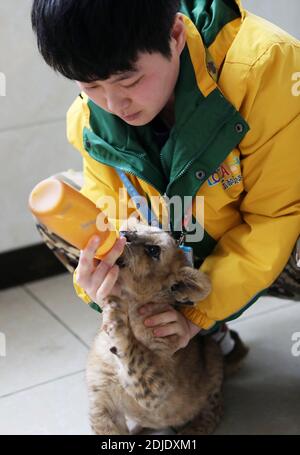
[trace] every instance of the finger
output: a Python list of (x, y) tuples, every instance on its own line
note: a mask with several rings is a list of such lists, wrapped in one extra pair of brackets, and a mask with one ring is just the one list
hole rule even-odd
[(118, 278), (119, 272), (119, 267), (115, 264), (108, 272), (106, 277), (98, 290), (97, 289), (96, 296), (96, 300), (100, 302), (110, 294), (115, 285)]
[(151, 318), (147, 318), (144, 322), (144, 324), (148, 327), (154, 327), (173, 322), (177, 321), (177, 317), (176, 310), (172, 310), (174, 311), (169, 311), (157, 314), (158, 315), (152, 315)]
[(163, 303), (155, 303), (149, 302), (151, 303), (144, 304), (139, 310), (139, 314), (144, 315), (150, 314), (154, 314), (159, 310), (164, 310), (168, 309), (170, 310), (174, 308), (172, 306), (168, 304), (164, 305), (161, 304)]
[(112, 249), (102, 258), (101, 262), (103, 262), (110, 267), (111, 267), (115, 264), (116, 260), (120, 257), (123, 252), (126, 242), (126, 238), (122, 237), (120, 237), (116, 242)]
[(159, 337), (164, 337), (174, 335), (181, 335), (181, 328), (179, 324), (175, 322), (173, 322), (164, 326), (153, 329), (153, 335)]
[(94, 236), (90, 238), (85, 248), (80, 251), (80, 256), (78, 265), (77, 270), (77, 278), (81, 280), (90, 274), (94, 269), (94, 257), (98, 248), (100, 244), (100, 240), (99, 236)]
[[(120, 269), (115, 267), (113, 271), (109, 276), (114, 278), (113, 279), (112, 285), (110, 285), (111, 279), (109, 277), (107, 281), (105, 281), (108, 274), (115, 264), (115, 262), (122, 253), (126, 242), (126, 238), (120, 238), (116, 243), (111, 251), (105, 256), (103, 258), (97, 266), (94, 272), (91, 277), (90, 286), (90, 295), (94, 295), (98, 293), (102, 294), (105, 290), (105, 295), (111, 292), (111, 289), (116, 281), (118, 277), (118, 272), (116, 275), (116, 271)], [(104, 288), (99, 290), (103, 283)]]
[(179, 349), (186, 347), (188, 344), (190, 339), (187, 333), (181, 333), (181, 328), (179, 324), (175, 323), (171, 323), (158, 329), (154, 329), (153, 332), (154, 337), (162, 337), (160, 338), (168, 337), (173, 344), (174, 344), (174, 352), (175, 352)]
[(93, 268), (96, 269), (96, 268), (100, 263), (101, 261), (99, 259), (95, 258), (93, 258)]
[(107, 275), (111, 269), (111, 267), (101, 261), (100, 263), (90, 277), (90, 282), (89, 286), (90, 290), (89, 289), (90, 293), (91, 294), (95, 295), (100, 286), (101, 286)]

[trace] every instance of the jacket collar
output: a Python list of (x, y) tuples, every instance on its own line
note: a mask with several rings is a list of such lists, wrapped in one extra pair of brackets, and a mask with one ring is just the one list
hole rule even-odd
[[(84, 128), (84, 141), (85, 147), (92, 157), (104, 164), (122, 169), (126, 172), (131, 173), (151, 184), (162, 194), (166, 193), (168, 196), (186, 194), (187, 189), (193, 197), (200, 187), (222, 162), (230, 152), (243, 138), (249, 128), (232, 104), (227, 101), (210, 75), (206, 66), (206, 57), (205, 48), (201, 35), (192, 21), (188, 17), (184, 16), (187, 34), (187, 44), (181, 56), (180, 72), (176, 87), (175, 113), (176, 121), (169, 139), (161, 151), (161, 159), (164, 172), (153, 165), (151, 155), (159, 152), (156, 144), (153, 140), (151, 126), (132, 127), (117, 117), (108, 113), (89, 100), (91, 129)], [(202, 171), (203, 179), (194, 176), (192, 185), (189, 173), (193, 171), (197, 173), (197, 169)], [(164, 174), (169, 175), (169, 181), (165, 179)], [(237, 123), (243, 128), (236, 128)]]
[(201, 34), (204, 44), (208, 47), (213, 43), (220, 32), (227, 24), (238, 18), (243, 18), (244, 11), (240, 0), (181, 0), (181, 12), (191, 19), (191, 20)]

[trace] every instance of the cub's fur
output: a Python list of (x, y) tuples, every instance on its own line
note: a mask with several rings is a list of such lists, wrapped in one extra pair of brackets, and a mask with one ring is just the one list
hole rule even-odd
[(223, 358), (218, 345), (209, 337), (198, 336), (193, 338), (186, 347), (175, 352), (176, 341), (175, 336), (161, 338), (152, 336), (152, 328), (146, 328), (143, 322), (145, 318), (138, 313), (139, 308), (147, 303), (152, 305), (153, 314), (160, 313), (169, 306), (192, 305), (207, 296), (210, 291), (210, 284), (208, 279), (203, 273), (190, 267), (182, 251), (177, 248), (175, 240), (167, 233), (155, 228), (136, 223), (126, 231), (127, 242), (124, 252), (118, 262), (120, 269), (118, 282), (122, 290), (120, 297), (110, 296), (103, 301), (103, 322), (89, 355), (87, 367), (87, 378), (90, 406), (90, 418), (93, 431), (100, 435), (129, 434), (126, 417), (132, 419), (141, 427), (160, 429), (172, 426), (181, 434), (209, 434), (214, 430), (222, 415)]

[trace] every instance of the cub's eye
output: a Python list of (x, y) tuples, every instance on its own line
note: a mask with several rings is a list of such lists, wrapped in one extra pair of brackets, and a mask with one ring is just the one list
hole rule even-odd
[(155, 245), (145, 245), (145, 250), (146, 254), (154, 259), (158, 260), (160, 258), (161, 248), (159, 246)]

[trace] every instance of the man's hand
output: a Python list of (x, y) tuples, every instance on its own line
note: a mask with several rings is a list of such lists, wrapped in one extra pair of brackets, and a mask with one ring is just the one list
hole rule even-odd
[(169, 305), (167, 306), (165, 311), (161, 313), (155, 314), (156, 304), (147, 304), (139, 309), (140, 314), (144, 316), (151, 314), (152, 315), (144, 320), (144, 325), (147, 327), (153, 327), (153, 332), (154, 336), (161, 337), (173, 336), (177, 342), (176, 351), (187, 346), (191, 338), (200, 332), (201, 328), (197, 326), (190, 321), (181, 313)]
[(100, 260), (95, 259), (96, 252), (100, 244), (100, 240), (99, 236), (93, 236), (89, 241), (85, 249), (80, 252), (80, 257), (78, 266), (76, 272), (77, 284), (82, 287), (89, 297), (93, 299), (93, 301), (101, 306), (105, 297), (112, 293), (116, 296), (120, 295), (120, 289), (116, 283), (119, 275), (119, 268), (115, 263), (122, 253), (126, 242), (125, 238), (118, 239), (112, 249)]

